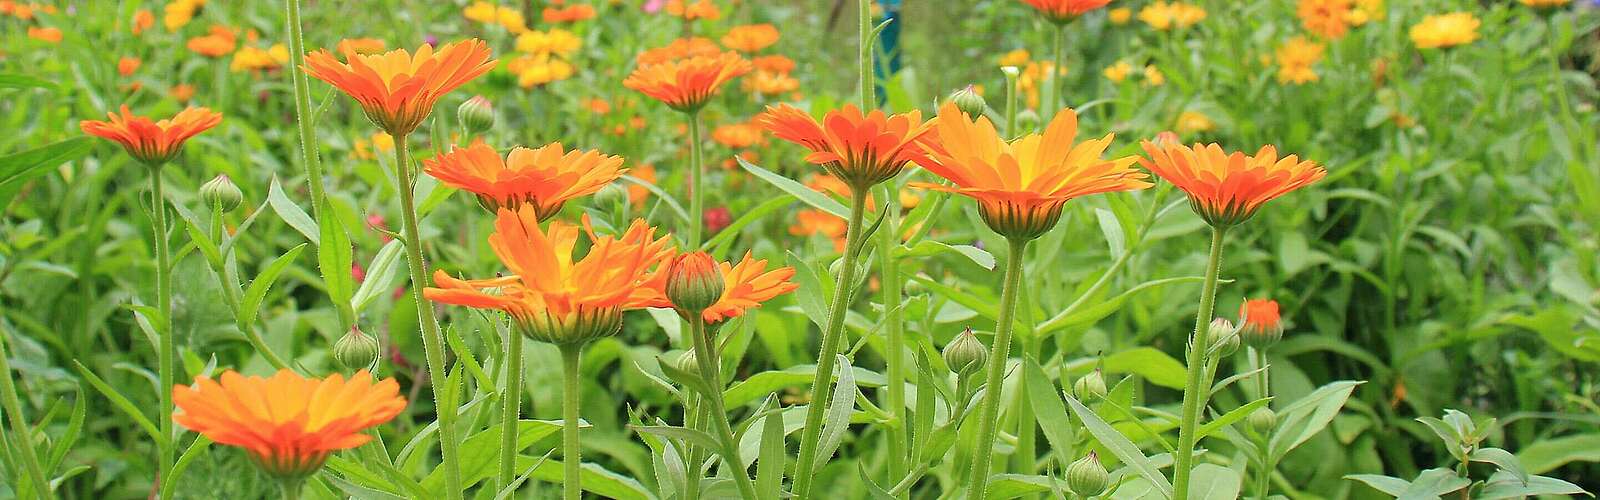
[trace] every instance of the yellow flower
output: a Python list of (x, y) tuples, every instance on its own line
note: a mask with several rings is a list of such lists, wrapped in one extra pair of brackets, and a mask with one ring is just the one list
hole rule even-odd
[(1117, 61), (1116, 63), (1105, 68), (1102, 73), (1108, 79), (1116, 83), (1121, 83), (1130, 75), (1133, 70), (1132, 65), (1125, 61)]
[(582, 40), (571, 32), (558, 28), (547, 31), (529, 31), (517, 37), (516, 42), (516, 50), (534, 55), (553, 54), (566, 57), (577, 51), (582, 45)]
[(1427, 16), (1422, 22), (1411, 27), (1409, 34), (1412, 41), (1420, 49), (1447, 48), (1474, 42), (1479, 36), (1477, 30), (1482, 23), (1470, 12), (1456, 12), (1447, 14)]
[(394, 150), (395, 145), (394, 137), (385, 132), (379, 131), (374, 133), (371, 137), (370, 141), (376, 151), (386, 153)]
[(1207, 12), (1200, 6), (1183, 2), (1168, 2), (1163, 0), (1155, 2), (1142, 8), (1138, 14), (1137, 18), (1156, 30), (1161, 31), (1186, 28), (1200, 22), (1206, 18)]
[(1207, 116), (1201, 113), (1193, 111), (1185, 111), (1179, 115), (1176, 125), (1177, 131), (1180, 135), (1187, 135), (1208, 132), (1215, 129), (1215, 123)]
[(1353, 26), (1361, 26), (1369, 22), (1377, 20), (1381, 20), (1386, 16), (1383, 0), (1355, 0), (1348, 16), (1349, 23)]
[(1108, 20), (1115, 25), (1124, 25), (1128, 23), (1132, 17), (1132, 9), (1125, 7), (1119, 7), (1108, 10)]
[(1143, 71), (1144, 82), (1148, 86), (1162, 86), (1165, 82), (1164, 74), (1154, 65), (1146, 65)]
[(543, 54), (542, 56), (525, 56), (513, 62), (522, 62), (518, 69), (514, 70), (518, 76), (518, 84), (525, 89), (571, 78), (575, 74), (575, 69), (569, 62)]
[(168, 30), (174, 32), (187, 25), (193, 18), (195, 14), (201, 7), (205, 5), (206, 0), (175, 0), (164, 7), (164, 15), (163, 24)]
[(1317, 81), (1320, 77), (1310, 68), (1322, 58), (1325, 47), (1320, 43), (1313, 42), (1299, 35), (1287, 41), (1275, 50), (1275, 54), (1278, 67), (1277, 78), (1280, 83), (1288, 83), (1301, 84)]
[(997, 61), (997, 66), (1010, 66), (1021, 67), (1026, 65), (1031, 59), (1030, 53), (1025, 49), (1016, 49), (1002, 55)]

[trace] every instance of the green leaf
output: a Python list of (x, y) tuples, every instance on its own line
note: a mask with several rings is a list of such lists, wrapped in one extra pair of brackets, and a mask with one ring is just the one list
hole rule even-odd
[(659, 367), (667, 377), (704, 397), (713, 397), (717, 392), (708, 382), (697, 373), (686, 371), (678, 368), (674, 362), (657, 357)]
[(1469, 457), (1469, 461), (1491, 463), (1499, 467), (1501, 471), (1509, 473), (1518, 480), (1526, 483), (1529, 479), (1529, 473), (1522, 466), (1519, 460), (1508, 451), (1500, 448), (1486, 447), (1475, 450)]
[[(76, 137), (37, 148), (5, 156), (0, 157), (0, 192), (9, 193), (14, 192), (10, 188), (32, 179), (61, 164), (79, 159), (91, 150), (93, 143), (90, 137)], [(6, 194), (0, 201), (0, 206), (9, 202), (10, 195)], [(5, 86), (0, 81), (0, 87)]]
[(1286, 406), (1279, 412), (1280, 419), (1268, 447), (1273, 457), (1280, 458), (1324, 429), (1343, 406), (1355, 387), (1363, 383), (1359, 381), (1337, 381), (1322, 386), (1301, 399)]
[(1123, 229), (1120, 222), (1111, 211), (1101, 208), (1094, 208), (1095, 214), (1100, 228), (1108, 243), (1110, 255), (1113, 259), (1120, 257), (1126, 250), (1126, 234)]
[(179, 457), (174, 465), (169, 478), (162, 482), (162, 498), (178, 498), (173, 494), (178, 484), (183, 484), (179, 480), (192, 461), (208, 452), (212, 441), (203, 435), (198, 437)]
[(1104, 358), (1101, 369), (1108, 373), (1130, 373), (1140, 375), (1153, 384), (1174, 389), (1184, 389), (1187, 373), (1182, 363), (1160, 350), (1150, 347), (1140, 347), (1116, 353)]
[(841, 218), (849, 218), (849, 209), (842, 204), (798, 182), (750, 163), (741, 158), (736, 156), (736, 160), (743, 168), (761, 179), (794, 196), (806, 204)]
[[(816, 366), (812, 365), (800, 365), (781, 370), (761, 372), (750, 376), (732, 386), (723, 393), (725, 405), (731, 408), (741, 406), (788, 387), (794, 387), (813, 383)], [(859, 387), (883, 387), (886, 383), (886, 377), (882, 374), (854, 366), (850, 372)]]
[(986, 500), (1004, 500), (1031, 495), (1048, 494), (1057, 488), (1064, 489), (1068, 486), (1064, 481), (1047, 476), (1006, 473), (991, 475), (986, 494)]
[(404, 248), (401, 240), (395, 239), (385, 244), (373, 258), (366, 270), (364, 281), (359, 285), (351, 299), (351, 305), (354, 312), (359, 313), (373, 300), (389, 292), (397, 276), (396, 270), (401, 262)]
[(239, 319), (239, 329), (244, 330), (254, 323), (259, 312), (260, 307), (266, 295), (278, 277), (288, 265), (292, 263), (304, 249), (307, 244), (301, 243), (273, 261), (252, 281), (247, 289), (241, 304)]
[(842, 441), (849, 428), (851, 415), (855, 405), (857, 391), (852, 365), (844, 355), (840, 354), (837, 358), (836, 374), (837, 380), (826, 412), (817, 450), (816, 463), (813, 470), (818, 470), (825, 466)]
[(687, 442), (693, 445), (710, 450), (715, 450), (723, 448), (717, 440), (706, 432), (688, 428), (672, 426), (631, 426), (629, 427), (640, 432), (652, 434), (668, 438)]
[(1402, 494), (1411, 483), (1399, 478), (1374, 474), (1353, 474), (1344, 476), (1344, 479), (1349, 480), (1357, 481), (1367, 485), (1383, 493), (1397, 497)]
[(1456, 460), (1464, 463), (1468, 458), (1462, 455), (1462, 445), (1464, 438), (1455, 427), (1437, 418), (1431, 417), (1420, 417), (1415, 419), (1430, 429), (1442, 442), (1445, 447)]
[(1025, 358), (1024, 375), (1026, 382), (1028, 400), (1036, 416), (1037, 423), (1042, 429), (1047, 440), (1056, 454), (1059, 463), (1071, 463), (1071, 455), (1076, 444), (1076, 437), (1062, 400), (1061, 393), (1056, 390), (1054, 383), (1033, 358)]
[(20, 74), (0, 74), (0, 88), (9, 89), (40, 89), (52, 91), (56, 90), (58, 86), (50, 81), (32, 76)]
[(824, 328), (827, 317), (828, 303), (830, 298), (829, 289), (821, 282), (821, 278), (813, 267), (804, 259), (791, 251), (786, 253), (788, 266), (795, 268), (794, 281), (799, 287), (796, 293), (796, 301), (809, 319), (820, 328)]
[(1234, 409), (1202, 425), (1196, 432), (1196, 442), (1222, 428), (1233, 424), (1245, 418), (1256, 409), (1263, 407), (1270, 403), (1271, 397), (1256, 400)]
[(896, 249), (895, 255), (900, 258), (913, 257), (927, 257), (941, 254), (952, 253), (964, 257), (979, 266), (992, 271), (996, 264), (996, 259), (991, 253), (970, 245), (952, 245), (934, 240), (923, 240), (908, 248), (902, 246)]
[(1482, 490), (1478, 491), (1474, 497), (1475, 500), (1498, 500), (1546, 495), (1593, 495), (1579, 486), (1563, 480), (1544, 476), (1530, 476), (1525, 480), (1505, 471), (1500, 471), (1490, 477)]
[(1238, 500), (1241, 487), (1242, 479), (1235, 470), (1208, 463), (1203, 463), (1195, 466), (1192, 475), (1193, 479), (1188, 496), (1189, 500)]
[(1446, 494), (1460, 490), (1471, 485), (1471, 480), (1458, 476), (1455, 472), (1448, 469), (1435, 468), (1424, 471), (1403, 490), (1397, 496), (1397, 500), (1432, 500), (1440, 498)]
[(268, 202), (273, 209), (286, 223), (306, 237), (314, 245), (321, 246), (320, 237), (321, 231), (315, 221), (291, 200), (287, 197), (275, 176), (269, 186)]
[(762, 419), (762, 431), (755, 483), (756, 489), (762, 500), (778, 500), (781, 495), (781, 485), (785, 467), (786, 454), (783, 413), (774, 411)]
[[(500, 444), (500, 428), (498, 424), (471, 436), (462, 442), (459, 448), (459, 466), (464, 489), (494, 476), (497, 472)], [(517, 425), (517, 446), (519, 450), (527, 448), (540, 440), (557, 433), (562, 429), (562, 422), (545, 420), (518, 420)], [(421, 483), (425, 490), (432, 492), (442, 491), (445, 485), (442, 469), (435, 469)], [(588, 425), (580, 423), (580, 428)]]
[(353, 248), (349, 236), (327, 198), (323, 198), (320, 213), (325, 214), (320, 225), (320, 243), (317, 248), (319, 268), (328, 292), (340, 315), (342, 326), (347, 329), (354, 325), (355, 318), (351, 303), (355, 289), (353, 273)]
[(1201, 282), (1205, 278), (1198, 276), (1159, 279), (1145, 282), (1135, 286), (1109, 299), (1098, 303), (1091, 307), (1054, 317), (1037, 326), (1035, 335), (1043, 335), (1061, 329), (1095, 322), (1121, 309), (1125, 302), (1138, 293), (1151, 288), (1177, 283), (1188, 282)]
[(159, 429), (140, 409), (124, 396), (118, 392), (75, 359), (73, 364), (77, 371), (99, 392), (110, 401), (144, 431), (150, 439), (160, 446), (168, 442), (167, 438), (160, 433)]
[(1093, 411), (1083, 405), (1070, 395), (1065, 395), (1065, 399), (1072, 412), (1077, 416), (1087, 431), (1116, 458), (1131, 468), (1141, 477), (1155, 486), (1164, 497), (1169, 499), (1173, 497), (1172, 485), (1150, 459), (1143, 454), (1138, 447), (1110, 425), (1105, 422)]
[(1586, 433), (1539, 440), (1522, 448), (1517, 455), (1525, 470), (1535, 474), (1547, 472), (1572, 462), (1600, 462), (1600, 433)]

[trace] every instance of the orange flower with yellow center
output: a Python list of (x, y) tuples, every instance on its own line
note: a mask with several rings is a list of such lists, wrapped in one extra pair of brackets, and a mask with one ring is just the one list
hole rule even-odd
[(503, 206), (515, 210), (523, 206), (530, 206), (541, 221), (558, 214), (565, 201), (595, 193), (625, 173), (622, 157), (603, 154), (594, 150), (565, 150), (559, 142), (534, 149), (515, 147), (504, 158), (492, 147), (480, 140), (465, 148), (459, 148), (424, 161), (425, 172), (446, 184), (476, 194), (485, 207), (496, 212)]
[(1059, 24), (1069, 22), (1086, 13), (1106, 6), (1111, 0), (1021, 0), (1036, 9), (1048, 19), (1053, 22)]
[(624, 80), (623, 85), (658, 100), (679, 111), (693, 112), (704, 106), (711, 96), (718, 92), (723, 84), (752, 70), (752, 64), (734, 52), (724, 52), (714, 55), (696, 56), (678, 60), (640, 66)]
[(202, 107), (188, 108), (169, 119), (154, 121), (148, 118), (133, 115), (125, 104), (120, 110), (120, 114), (108, 113), (109, 121), (84, 120), (79, 123), (82, 132), (117, 142), (133, 157), (152, 167), (158, 167), (175, 157), (186, 140), (220, 123), (222, 115)]
[(774, 44), (779, 40), (780, 34), (777, 28), (771, 24), (754, 24), (732, 27), (720, 40), (724, 46), (735, 51), (750, 53), (757, 52)]
[(503, 207), (497, 215), (495, 232), (488, 239), (492, 250), (514, 275), (480, 280), (460, 280), (438, 270), (433, 277), (437, 286), (423, 290), (427, 300), (476, 308), (499, 309), (511, 315), (521, 332), (534, 339), (560, 345), (579, 345), (620, 331), (622, 311), (650, 307), (665, 307), (669, 305), (662, 291), (666, 275), (655, 268), (672, 254), (669, 235), (654, 239), (655, 230), (638, 219), (620, 236), (596, 236), (585, 220), (583, 229), (592, 241), (589, 252), (580, 259), (572, 256), (580, 231), (579, 227), (558, 221), (550, 221), (548, 230), (540, 230), (537, 212), (529, 205), (515, 211)]
[(930, 131), (930, 124), (922, 122), (920, 111), (889, 115), (877, 109), (865, 114), (853, 105), (828, 112), (820, 123), (804, 111), (786, 104), (768, 107), (767, 111), (757, 118), (757, 122), (781, 139), (801, 145), (812, 151), (804, 161), (820, 165), (831, 174), (850, 185), (852, 189), (863, 193), (867, 188), (897, 176), (907, 163), (919, 157), (915, 143)]
[(285, 479), (301, 479), (317, 471), (331, 452), (358, 447), (372, 439), (363, 431), (389, 421), (403, 411), (407, 403), (398, 393), (398, 384), (391, 378), (376, 382), (364, 369), (347, 379), (337, 374), (324, 379), (304, 378), (284, 368), (269, 378), (243, 376), (231, 370), (221, 373), (220, 382), (207, 377), (197, 377), (194, 386), (174, 386), (172, 397), (174, 404), (182, 412), (172, 414), (173, 421), (218, 443), (243, 448), (254, 463), (273, 476)]
[(348, 38), (340, 41), (336, 46), (335, 51), (348, 57), (352, 54), (373, 54), (380, 53), (386, 50), (386, 43), (384, 40), (375, 38)]
[(1101, 157), (1112, 141), (1114, 134), (1077, 143), (1078, 121), (1074, 110), (1064, 109), (1053, 118), (1042, 134), (1030, 134), (1009, 142), (1002, 139), (991, 122), (984, 116), (972, 121), (953, 104), (946, 104), (933, 121), (933, 131), (920, 143), (927, 157), (918, 161), (923, 168), (952, 182), (953, 186), (914, 182), (913, 186), (959, 194), (976, 199), (981, 216), (991, 229), (1013, 240), (1035, 239), (1055, 226), (1066, 202), (1074, 198), (1101, 193), (1142, 189), (1151, 186), (1146, 175), (1132, 167), (1138, 158), (1128, 157), (1106, 160)]
[(1246, 221), (1266, 202), (1321, 179), (1326, 175), (1325, 169), (1310, 161), (1302, 161), (1295, 154), (1280, 158), (1272, 145), (1264, 146), (1253, 156), (1238, 152), (1227, 153), (1217, 144), (1185, 146), (1172, 142), (1157, 143), (1145, 141), (1142, 147), (1150, 157), (1138, 159), (1142, 166), (1186, 192), (1192, 209), (1213, 227), (1226, 228)]
[(1471, 12), (1456, 12), (1442, 15), (1432, 15), (1425, 17), (1423, 21), (1411, 27), (1408, 35), (1419, 49), (1449, 48), (1470, 43), (1479, 38), (1477, 31), (1481, 23)]
[(1330, 40), (1336, 40), (1344, 36), (1348, 33), (1352, 16), (1352, 0), (1300, 0), (1297, 5), (1296, 13), (1306, 29), (1323, 37)]
[(403, 137), (415, 130), (428, 115), (440, 97), (492, 69), (494, 65), (487, 43), (477, 39), (471, 39), (461, 42), (447, 44), (436, 50), (430, 45), (424, 44), (413, 54), (401, 49), (377, 55), (347, 54), (345, 63), (340, 63), (333, 54), (325, 49), (307, 55), (305, 65), (306, 74), (329, 83), (358, 101), (369, 119), (394, 137)]
[(719, 299), (702, 313), (706, 322), (713, 325), (728, 319), (740, 316), (750, 309), (758, 307), (763, 303), (780, 295), (796, 290), (798, 285), (789, 281), (795, 275), (795, 269), (791, 267), (782, 267), (767, 271), (768, 260), (762, 259), (754, 259), (748, 250), (738, 264), (718, 263), (724, 284), (723, 291)]

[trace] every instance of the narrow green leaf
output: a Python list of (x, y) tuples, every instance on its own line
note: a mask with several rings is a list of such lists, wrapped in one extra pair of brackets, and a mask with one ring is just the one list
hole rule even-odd
[(1196, 432), (1196, 442), (1222, 428), (1233, 424), (1245, 418), (1257, 409), (1267, 405), (1272, 401), (1270, 397), (1255, 400), (1232, 410), (1202, 425)]
[(78, 361), (74, 360), (73, 364), (80, 375), (84, 377), (92, 386), (139, 426), (158, 446), (167, 443), (168, 439), (160, 433), (159, 429), (140, 409), (124, 396), (118, 392)]
[(320, 246), (320, 237), (321, 231), (315, 221), (291, 200), (287, 197), (275, 176), (269, 185), (268, 203), (273, 209), (286, 223), (306, 237), (314, 245)]
[[(76, 137), (22, 152), (0, 157), (0, 189), (29, 180), (60, 164), (75, 160), (87, 154), (92, 149), (93, 139), (89, 137)], [(0, 80), (0, 88), (5, 85)], [(0, 75), (1, 79), (6, 75)]]
[(389, 241), (374, 257), (365, 271), (365, 279), (356, 290), (350, 302), (355, 313), (359, 313), (376, 298), (390, 292), (397, 275), (396, 271), (402, 261), (404, 247), (400, 240), (395, 239)]
[(842, 441), (849, 427), (851, 414), (854, 409), (857, 391), (852, 365), (844, 355), (836, 355), (838, 359), (836, 371), (837, 380), (830, 401), (830, 405), (826, 410), (817, 453), (815, 469), (819, 469), (828, 462)]
[(1026, 358), (1024, 372), (1029, 403), (1035, 414), (1037, 423), (1043, 431), (1047, 440), (1057, 457), (1058, 463), (1064, 464), (1071, 463), (1076, 443), (1076, 436), (1065, 409), (1060, 392), (1055, 389), (1056, 385), (1033, 359)]
[(271, 287), (285, 268), (292, 263), (307, 245), (303, 243), (293, 248), (269, 264), (250, 284), (241, 303), (241, 310), (239, 318), (239, 328), (243, 330), (255, 322), (261, 305)]
[(785, 467), (786, 448), (782, 413), (774, 411), (762, 419), (762, 434), (755, 483), (756, 489), (762, 500), (778, 500), (781, 495), (781, 484)]
[(736, 160), (744, 169), (757, 177), (790, 194), (807, 204), (841, 218), (849, 218), (849, 209), (842, 204), (798, 182), (748, 162), (742, 158), (735, 156)]
[(1106, 423), (1093, 411), (1083, 405), (1070, 395), (1065, 395), (1065, 399), (1073, 414), (1077, 415), (1086, 430), (1104, 447), (1114, 456), (1156, 487), (1165, 498), (1171, 499), (1173, 495), (1172, 485), (1151, 460), (1142, 453), (1139, 448), (1110, 425)]

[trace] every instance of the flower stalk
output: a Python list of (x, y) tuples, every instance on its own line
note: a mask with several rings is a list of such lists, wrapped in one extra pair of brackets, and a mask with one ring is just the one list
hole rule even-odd
[(688, 127), (690, 146), (690, 167), (689, 171), (690, 181), (690, 216), (693, 220), (689, 221), (689, 238), (688, 247), (692, 249), (698, 249), (702, 241), (702, 234), (704, 222), (703, 191), (703, 185), (705, 173), (702, 158), (702, 138), (700, 114), (698, 110), (688, 112)]
[(1195, 329), (1187, 344), (1186, 362), (1187, 366), (1186, 382), (1181, 410), (1179, 442), (1175, 450), (1174, 498), (1187, 498), (1192, 474), (1194, 449), (1196, 445), (1199, 411), (1205, 404), (1207, 394), (1201, 386), (1203, 380), (1211, 319), (1213, 312), (1226, 226), (1213, 226), (1211, 242)]
[(563, 500), (581, 500), (581, 448), (578, 440), (580, 400), (580, 366), (583, 344), (579, 343), (559, 345), (562, 358), (563, 388), (563, 454)]
[(507, 335), (504, 353), (504, 387), (501, 394), (501, 439), (497, 488), (503, 489), (515, 480), (515, 460), (517, 452), (518, 426), (523, 370), (523, 344), (521, 332), (512, 328), (507, 330)]
[(986, 365), (984, 392), (978, 416), (979, 426), (975, 441), (968, 499), (986, 499), (986, 490), (989, 477), (993, 445), (996, 440), (998, 413), (1007, 360), (1015, 322), (1014, 318), (1018, 294), (1022, 278), (1023, 256), (1029, 239), (1008, 237), (1009, 248), (1007, 265), (1004, 278), (995, 336)]
[(174, 411), (174, 405), (170, 391), (166, 390), (174, 385), (176, 350), (174, 335), (172, 331), (172, 296), (171, 257), (168, 243), (169, 227), (166, 211), (166, 201), (161, 166), (150, 167), (151, 205), (151, 216), (156, 258), (156, 282), (157, 308), (161, 316), (158, 322), (158, 366), (160, 417), (160, 429), (164, 440), (158, 442), (159, 468), (162, 480), (169, 476), (175, 462), (172, 415)]
[[(715, 437), (719, 440), (725, 468), (733, 475), (742, 498), (751, 499), (759, 498), (753, 482), (744, 468), (739, 452), (739, 444), (729, 421), (722, 398), (709, 394), (701, 400), (709, 406), (710, 419), (716, 428)], [(690, 334), (693, 338), (695, 356), (701, 376), (710, 386), (720, 392), (724, 387), (720, 372), (721, 363), (719, 353), (708, 333), (704, 319), (697, 314), (685, 315), (691, 327)]]

